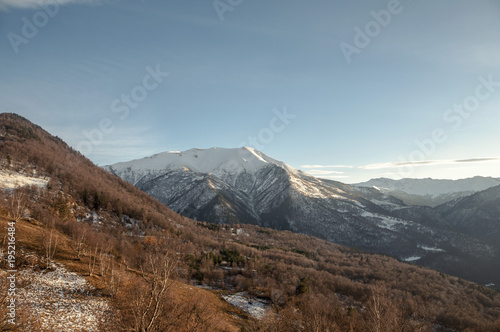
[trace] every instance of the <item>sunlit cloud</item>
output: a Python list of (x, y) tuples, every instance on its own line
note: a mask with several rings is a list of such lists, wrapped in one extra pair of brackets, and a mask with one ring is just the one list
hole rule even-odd
[(101, 2), (98, 0), (0, 0), (0, 9), (14, 8), (25, 9), (31, 9), (40, 8), (41, 6), (58, 5), (64, 5), (72, 3), (76, 3), (81, 4), (85, 3), (89, 4)]
[(350, 176), (344, 175), (332, 175), (330, 176), (319, 176), (318, 178), (328, 179), (333, 180), (337, 180), (350, 178)]
[(328, 170), (330, 171), (324, 170), (317, 170), (313, 169), (308, 171), (308, 173), (312, 175), (323, 175), (340, 174), (344, 174), (344, 172), (338, 171), (334, 171)]
[(434, 160), (411, 162), (397, 162), (381, 163), (365, 165), (358, 168), (368, 170), (384, 169), (393, 168), (398, 168), (410, 166), (415, 167), (424, 166), (445, 165), (449, 165), (461, 163), (482, 163), (486, 162), (499, 161), (500, 158), (471, 158), (473, 159), (449, 160)]
[(354, 168), (354, 166), (346, 165), (302, 165), (301, 168)]

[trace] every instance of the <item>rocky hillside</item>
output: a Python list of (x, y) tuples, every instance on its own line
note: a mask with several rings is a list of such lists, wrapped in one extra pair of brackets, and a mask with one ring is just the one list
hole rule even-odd
[[(382, 192), (377, 188), (359, 187), (313, 177), (254, 149), (245, 147), (237, 149), (193, 149), (182, 152), (167, 152), (141, 159), (103, 167), (154, 197), (176, 212), (190, 218), (217, 224), (224, 223), (243, 223), (296, 232), (318, 237), (336, 243), (361, 249), (370, 252), (387, 254), (402, 260), (410, 261), (486, 284), (500, 284), (500, 256), (496, 246), (465, 232), (441, 216), (439, 212), (431, 208), (407, 205), (400, 200)], [(420, 191), (415, 189), (414, 193), (423, 193), (425, 185), (419, 185)], [(486, 271), (483, 266), (491, 266)]]

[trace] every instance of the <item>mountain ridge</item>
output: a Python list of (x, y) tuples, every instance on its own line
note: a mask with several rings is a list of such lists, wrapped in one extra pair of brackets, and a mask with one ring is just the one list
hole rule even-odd
[[(186, 168), (192, 171), (202, 173), (211, 173), (220, 177), (224, 177), (233, 174), (239, 174), (243, 172), (253, 173), (270, 164), (274, 164), (285, 169), (290, 172), (295, 174), (302, 172), (282, 162), (272, 158), (250, 147), (245, 147), (234, 149), (223, 148), (215, 147), (217, 148), (203, 149), (194, 148), (184, 151), (168, 151), (156, 154), (149, 157), (103, 166), (103, 168), (108, 169), (112, 168), (116, 171), (123, 171), (123, 166), (136, 172), (160, 172), (166, 169), (175, 170), (182, 170)], [(209, 158), (204, 157), (209, 154)]]
[(425, 178), (427, 179), (412, 179), (410, 178), (397, 180), (385, 178), (376, 178), (365, 182), (353, 184), (358, 187), (373, 187), (380, 191), (398, 198), (402, 200), (409, 205), (418, 205), (435, 207), (461, 197), (469, 196), (477, 192), (482, 191), (500, 184), (500, 179), (491, 177), (474, 176), (476, 177), (454, 180)]
[[(42, 188), (34, 186), (15, 189), (14, 193), (25, 192), (26, 205), (17, 225), (19, 231), (16, 246), (20, 249), (16, 256), (20, 274), (32, 270), (39, 275), (46, 274), (43, 265), (47, 260), (47, 244), (60, 240), (50, 259), (66, 265), (69, 271), (94, 282), (104, 298), (112, 304), (109, 316), (101, 330), (145, 330), (148, 325), (155, 331), (175, 330), (180, 331), (286, 331), (339, 330), (371, 331), (374, 327), (386, 331), (433, 331), (440, 329), (496, 331), (500, 325), (500, 294), (490, 289), (449, 275), (401, 262), (386, 256), (368, 254), (313, 237), (249, 225), (211, 225), (179, 216), (142, 191), (97, 167), (84, 157), (48, 133), (17, 116), (0, 114), (0, 132), (4, 134), (0, 140), (0, 166), (2, 170), (47, 179), (47, 185)], [(174, 262), (178, 268), (164, 297), (154, 297), (154, 274), (163, 266), (162, 262)], [(266, 317), (263, 321), (249, 317), (248, 313), (229, 304), (233, 300), (244, 301), (246, 306), (265, 303)], [(12, 222), (10, 201), (17, 198), (7, 191), (0, 203), (0, 221), (3, 225)], [(61, 306), (45, 294), (33, 305), (58, 317)], [(24, 330), (34, 330), (23, 324), (37, 323), (41, 320), (28, 306), (19, 317), (19, 327)], [(375, 190), (363, 188), (365, 199), (379, 198), (381, 194)], [(158, 317), (146, 309), (149, 298), (159, 308)], [(349, 186), (327, 181), (326, 185), (348, 192)], [(64, 293), (65, 297), (81, 299), (90, 295)], [(81, 317), (91, 313), (84, 306), (76, 314)], [(18, 290), (29, 291), (30, 286), (21, 283)], [(0, 227), (0, 236), (5, 239), (6, 227)], [(0, 286), (5, 286), (7, 278), (1, 278)], [(69, 330), (64, 323), (56, 329)], [(145, 318), (138, 321), (135, 312)], [(25, 299), (19, 298), (21, 309)], [(431, 246), (421, 250), (437, 249)], [(391, 197), (392, 204), (399, 202)]]
[[(366, 251), (387, 254), (403, 259), (411, 257), (426, 258), (428, 265), (441, 268), (445, 272), (452, 271), (451, 260), (472, 262), (482, 260), (481, 266), (488, 264), (497, 255), (491, 245), (462, 232), (432, 208), (407, 205), (401, 200), (374, 188), (354, 186), (335, 181), (316, 178), (304, 172), (291, 172), (284, 162), (279, 162), (261, 152), (238, 149), (223, 149), (224, 155), (239, 156), (223, 162), (217, 157), (211, 158), (211, 153), (220, 153), (217, 149), (193, 150), (167, 155), (168, 163), (158, 164), (158, 159), (144, 158), (139, 161), (103, 167), (148, 193), (178, 213), (187, 217), (212, 223), (246, 223), (283, 230), (288, 230), (318, 237), (343, 245), (356, 247)], [(259, 167), (248, 169), (240, 168), (247, 161), (238, 154), (245, 151), (247, 157), (258, 160)], [(463, 270), (463, 275), (474, 280), (490, 281), (487, 276)], [(204, 164), (206, 158), (213, 165), (204, 169), (216, 170), (212, 173), (203, 173), (199, 163)], [(421, 248), (442, 248), (446, 248), (437, 253)], [(260, 158), (274, 162), (262, 163)], [(152, 160), (154, 166), (147, 166)], [(232, 168), (224, 169), (228, 164)], [(195, 159), (196, 165), (191, 164)]]

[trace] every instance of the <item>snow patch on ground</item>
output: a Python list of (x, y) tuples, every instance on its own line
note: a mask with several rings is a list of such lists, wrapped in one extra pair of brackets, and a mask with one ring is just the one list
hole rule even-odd
[(395, 226), (398, 225), (407, 225), (408, 223), (409, 222), (401, 219), (389, 217), (366, 211), (365, 211), (361, 213), (361, 216), (366, 218), (370, 218), (375, 221), (378, 227), (387, 229), (391, 230), (395, 230)]
[(386, 218), (382, 218), (380, 221), (380, 224), (378, 224), (379, 227), (388, 229), (393, 230), (394, 230), (396, 225), (405, 225), (409, 224), (407, 222), (400, 219), (387, 217)]
[(424, 246), (422, 245), (418, 245), (418, 247), (426, 251), (437, 252), (445, 252), (445, 250), (440, 248)]
[(422, 258), (423, 257), (416, 256), (412, 256), (410, 257), (409, 257), (402, 259), (403, 261), (408, 262), (416, 261)]
[(65, 267), (59, 264), (53, 264), (53, 271), (36, 271), (28, 269), (19, 272), (18, 277), (21, 282), (28, 284), (18, 289), (19, 306), (26, 308), (34, 322), (39, 325), (38, 329), (55, 331), (98, 331), (100, 323), (106, 320), (105, 314), (109, 309), (108, 301), (93, 294), (94, 288), (82, 277), (72, 272), (67, 271)]
[(0, 188), (12, 190), (19, 187), (35, 185), (33, 186), (46, 187), (48, 183), (48, 179), (44, 178), (39, 178), (26, 175), (18, 172), (14, 172), (5, 170), (0, 170)]
[(247, 313), (256, 319), (260, 320), (263, 319), (267, 311), (269, 304), (255, 298), (247, 297), (245, 293), (238, 293), (234, 295), (223, 295), (222, 298), (229, 303)]
[[(320, 191), (317, 187), (309, 185), (309, 184), (297, 177), (291, 175), (290, 180), (290, 181), (293, 187), (294, 188), (300, 193), (306, 196), (311, 197), (318, 198), (322, 198), (324, 199), (328, 197)], [(342, 199), (343, 197), (336, 195), (332, 195), (331, 197)]]

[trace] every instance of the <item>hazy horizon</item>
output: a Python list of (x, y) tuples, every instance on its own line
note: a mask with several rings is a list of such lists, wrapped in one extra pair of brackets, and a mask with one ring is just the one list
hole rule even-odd
[(154, 1), (110, 0), (0, 0), (1, 32), (4, 36), (0, 42), (0, 112), (18, 113), (63, 139), (99, 166), (144, 157), (164, 151), (198, 148), (251, 146), (272, 157), (311, 174), (347, 183), (357, 183), (373, 178), (433, 178), (454, 179), (482, 176), (500, 177), (500, 156), (498, 152), (500, 111), (500, 35), (500, 2), (489, 0), (472, 3), (468, 1), (365, 1), (342, 3), (318, 2), (313, 5), (299, 1), (176, 3)]

